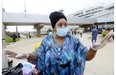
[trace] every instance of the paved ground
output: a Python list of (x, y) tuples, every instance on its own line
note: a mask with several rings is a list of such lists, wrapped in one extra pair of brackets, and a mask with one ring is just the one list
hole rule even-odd
[[(89, 61), (86, 62), (86, 66), (85, 70), (84, 75), (114, 75), (114, 42), (112, 39), (112, 41), (108, 43), (105, 47), (98, 51), (95, 58), (93, 60)], [(37, 42), (41, 41), (44, 37), (44, 36), (37, 38), (33, 38), (29, 39), (25, 38), (21, 39), (20, 41), (13, 44), (12, 44), (5, 46), (13, 51), (20, 52), (18, 53), (27, 52), (32, 52)], [(89, 48), (91, 45), (91, 34), (89, 33), (84, 33), (82, 37), (81, 38), (78, 34), (78, 36), (83, 44)], [(20, 60), (13, 59), (14, 61), (13, 65), (17, 65), (15, 64)], [(101, 35), (98, 36), (98, 41), (102, 39)], [(25, 61), (27, 60), (22, 60)], [(20, 61), (22, 61), (21, 59)]]

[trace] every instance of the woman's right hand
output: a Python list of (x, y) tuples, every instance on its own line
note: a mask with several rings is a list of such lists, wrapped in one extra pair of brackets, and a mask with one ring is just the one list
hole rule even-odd
[(17, 54), (18, 53), (8, 50), (9, 49), (4, 49), (3, 51), (5, 55), (6, 54), (8, 57), (15, 58)]
[(7, 49), (4, 49), (3, 52), (9, 57), (15, 58), (18, 59), (27, 59), (29, 57), (29, 53), (23, 53), (19, 54), (15, 52), (11, 51)]
[(97, 50), (103, 48), (105, 45), (106, 47), (106, 45), (111, 39), (114, 34), (115, 33), (111, 30), (100, 42), (100, 43), (95, 42), (94, 44), (93, 42), (92, 48), (93, 50)]

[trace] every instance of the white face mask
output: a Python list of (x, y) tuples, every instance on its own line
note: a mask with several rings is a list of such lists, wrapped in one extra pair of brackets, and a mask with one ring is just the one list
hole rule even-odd
[(57, 28), (56, 30), (56, 34), (61, 37), (65, 37), (67, 34), (69, 30), (70, 29), (66, 27), (64, 28)]

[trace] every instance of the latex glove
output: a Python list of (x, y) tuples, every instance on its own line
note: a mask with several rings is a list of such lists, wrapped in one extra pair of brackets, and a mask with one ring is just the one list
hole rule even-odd
[(91, 48), (94, 50), (97, 50), (103, 48), (111, 39), (114, 34), (112, 30), (98, 43), (97, 42), (93, 43)]
[(25, 59), (29, 57), (29, 53), (23, 53), (19, 54), (15, 52), (5, 49), (2, 51), (9, 57), (15, 58), (18, 59)]

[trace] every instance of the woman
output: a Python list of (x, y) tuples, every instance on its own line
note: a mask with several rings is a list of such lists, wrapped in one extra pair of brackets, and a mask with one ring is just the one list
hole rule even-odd
[(93, 59), (98, 49), (100, 49), (105, 46), (109, 39), (113, 36), (113, 32), (111, 32), (103, 39), (102, 39), (100, 43), (94, 43), (90, 49), (89, 47), (89, 50), (83, 45), (77, 37), (73, 36), (72, 36), (68, 34), (67, 33), (69, 29), (68, 28), (67, 20), (64, 14), (60, 12), (54, 11), (56, 12), (52, 12), (49, 17), (50, 19), (53, 30), (53, 33), (45, 37), (41, 43), (41, 46), (37, 49), (35, 54), (33, 53), (26, 53), (18, 54), (14, 52), (10, 51), (5, 51), (6, 54), (17, 59), (21, 59), (26, 58), (29, 60), (37, 61), (38, 65), (38, 74), (41, 75), (83, 75), (84, 70), (85, 66), (85, 62)]

